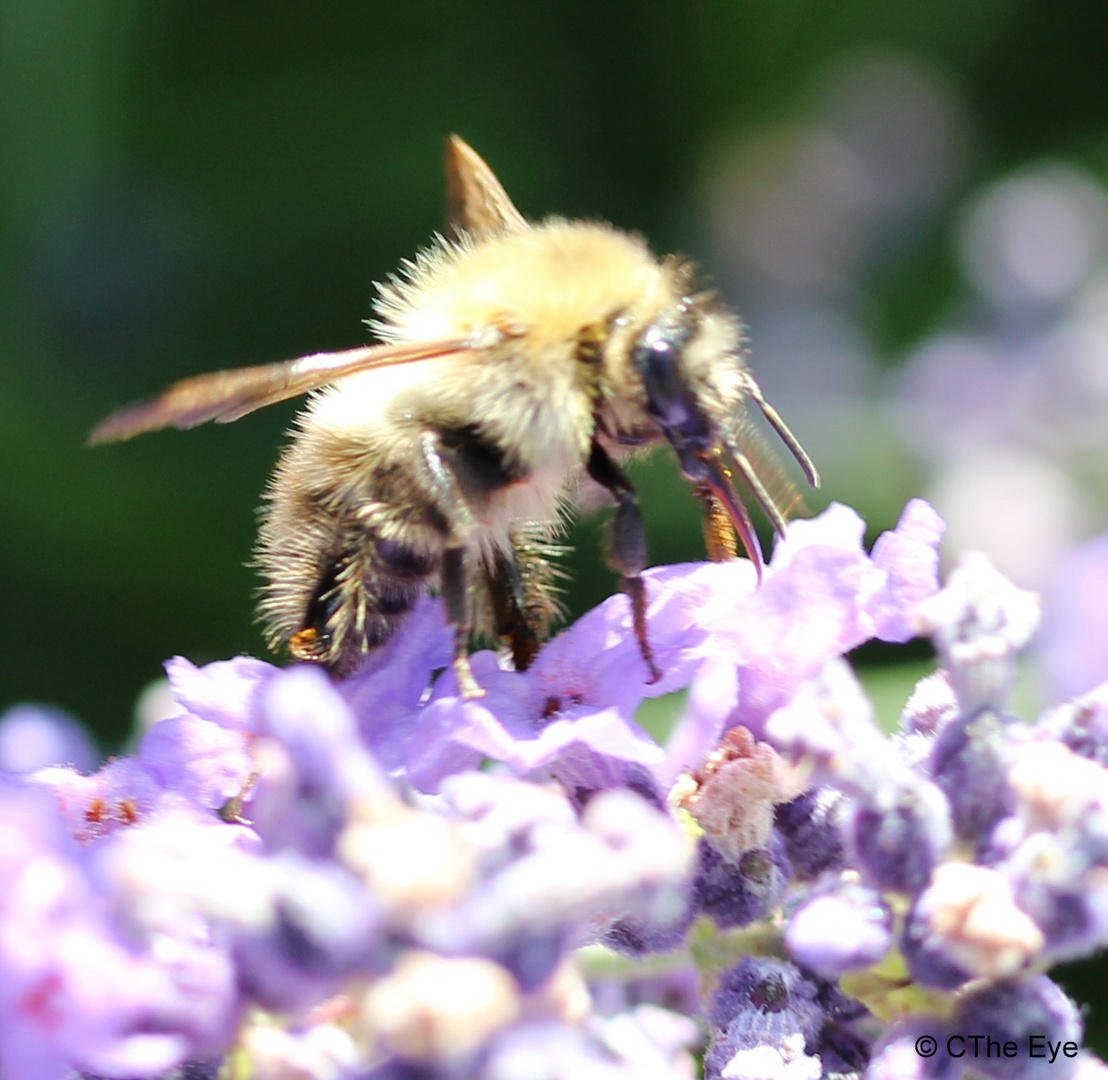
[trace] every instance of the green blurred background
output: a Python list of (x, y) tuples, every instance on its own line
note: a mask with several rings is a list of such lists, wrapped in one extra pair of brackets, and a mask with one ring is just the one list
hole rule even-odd
[[(91, 452), (83, 446), (88, 429), (107, 412), (189, 374), (362, 344), (373, 283), (417, 250), (442, 223), (441, 139), (457, 131), (491, 162), (526, 215), (595, 216), (643, 232), (657, 249), (693, 256), (749, 322), (755, 371), (826, 471), (816, 510), (832, 497), (858, 507), (873, 534), (894, 524), (906, 498), (933, 488), (934, 463), (897, 430), (896, 372), (958, 313), (982, 306), (958, 253), (968, 203), (1006, 176), (1049, 158), (1094, 189), (1108, 176), (1108, 7), (1096, 0), (568, 0), (552, 3), (337, 0), (322, 6), (258, 0), (1, 0), (0, 10), (0, 599), (0, 707), (23, 699), (56, 702), (88, 722), (109, 750), (128, 734), (136, 695), (175, 653), (199, 662), (263, 650), (252, 616), (253, 573), (248, 566), (260, 494), (295, 407), (277, 406), (231, 426), (163, 433)], [(701, 557), (698, 519), (670, 466), (640, 471), (655, 562)], [(579, 612), (611, 591), (593, 522), (575, 528), (570, 607)], [(1076, 540), (1103, 526), (1106, 483), (1096, 469)], [(920, 658), (910, 651), (863, 654), (870, 666)], [(873, 677), (897, 702), (907, 682)]]
[[(760, 323), (718, 233), (720, 180), (744, 146), (843, 105), (840, 72), (876, 64), (907, 72), (941, 114), (930, 184), (913, 211), (877, 225), (897, 241), (855, 269), (850, 306), (880, 365), (891, 365), (957, 303), (962, 289), (950, 235), (964, 194), (1020, 163), (1050, 154), (1079, 162), (1099, 176), (1108, 166), (1108, 7), (1078, 0), (935, 0), (927, 4), (890, 0), (496, 3), (372, 0), (321, 5), (199, 0), (4, 0), (0, 7), (0, 267), (0, 597), (0, 701), (49, 700), (75, 711), (111, 746), (127, 732), (136, 693), (177, 652), (199, 662), (263, 648), (252, 620), (254, 509), (294, 407), (275, 407), (232, 426), (156, 434), (116, 448), (84, 449), (85, 432), (108, 411), (188, 374), (363, 343), (372, 285), (423, 244), (442, 221), (441, 141), (457, 130), (494, 165), (525, 214), (594, 215), (643, 232), (658, 249), (696, 257), (750, 322), (755, 368), (829, 473), (823, 495), (855, 504), (875, 531), (893, 524), (905, 498), (919, 490), (923, 468), (865, 424), (843, 424), (822, 435), (819, 413), (789, 399), (789, 356), (759, 356)], [(656, 562), (698, 556), (698, 519), (659, 491), (681, 487), (666, 470), (643, 481)], [(611, 590), (587, 527), (570, 602), (578, 610)]]

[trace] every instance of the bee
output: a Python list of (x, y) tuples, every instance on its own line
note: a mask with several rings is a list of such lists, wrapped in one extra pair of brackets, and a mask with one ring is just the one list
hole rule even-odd
[(548, 548), (567, 507), (598, 489), (614, 503), (607, 557), (630, 599), (634, 633), (653, 680), (661, 676), (650, 648), (643, 577), (648, 551), (638, 496), (620, 462), (637, 449), (668, 442), (704, 508), (709, 555), (716, 560), (736, 555), (736, 536), (761, 575), (763, 556), (750, 515), (732, 483), (737, 473), (780, 534), (791, 506), (780, 492), (781, 469), (763, 449), (749, 409), (758, 409), (816, 487), (817, 469), (746, 368), (740, 323), (708, 293), (696, 291), (690, 266), (673, 257), (657, 259), (641, 239), (605, 224), (557, 218), (531, 223), (520, 214), (487, 164), (460, 138), (447, 139), (448, 230), (379, 289), (373, 323), (379, 344), (184, 379), (153, 400), (116, 411), (92, 431), (90, 443), (107, 443), (165, 427), (230, 422), (266, 405), (311, 392), (268, 488), (256, 558), (265, 579), (259, 611), (270, 645), (346, 677), (370, 650), (387, 642), (425, 589), (439, 590), (454, 634), (453, 666), (463, 695), (483, 695), (468, 663), (470, 633), (483, 618), (510, 647), (517, 669), (524, 669), (537, 652), (555, 607)]

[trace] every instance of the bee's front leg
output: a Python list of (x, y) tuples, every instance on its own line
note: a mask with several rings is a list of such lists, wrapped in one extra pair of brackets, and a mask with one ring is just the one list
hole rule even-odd
[(703, 528), (709, 561), (718, 562), (728, 561), (738, 557), (737, 534), (725, 507), (719, 498), (715, 496), (707, 486), (702, 485), (697, 487), (695, 492), (703, 507)]
[(425, 430), (420, 436), (419, 447), (428, 482), (434, 496), (435, 506), (447, 523), (447, 542), (442, 561), (441, 586), (448, 619), (454, 629), (453, 665), (462, 696), (468, 699), (483, 697), (485, 693), (476, 680), (469, 663), (468, 648), (471, 629), (469, 596), (472, 574), (468, 563), (468, 552), (478, 524), (453, 471), (443, 454), (439, 433)]
[(609, 565), (622, 576), (622, 587), (631, 600), (634, 632), (653, 683), (663, 676), (655, 662), (647, 631), (645, 586), (641, 575), (647, 564), (647, 545), (645, 527), (638, 496), (630, 480), (599, 442), (594, 438), (586, 468), (589, 476), (616, 498), (617, 508), (611, 523), (608, 556)]

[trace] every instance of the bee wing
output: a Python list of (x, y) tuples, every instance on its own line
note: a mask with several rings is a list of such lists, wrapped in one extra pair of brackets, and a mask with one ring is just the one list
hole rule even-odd
[(257, 409), (328, 385), (346, 376), (366, 370), (480, 348), (480, 343), (473, 338), (368, 346), (335, 353), (318, 353), (283, 362), (211, 373), (188, 378), (171, 386), (158, 398), (119, 409), (94, 428), (89, 438), (90, 445), (126, 440), (138, 434), (171, 426), (185, 430), (210, 420), (227, 424)]
[(451, 232), (458, 236), (464, 234), (474, 239), (483, 240), (502, 232), (521, 230), (527, 224), (486, 162), (466, 143), (455, 134), (446, 139), (445, 167), (447, 183), (448, 223)]

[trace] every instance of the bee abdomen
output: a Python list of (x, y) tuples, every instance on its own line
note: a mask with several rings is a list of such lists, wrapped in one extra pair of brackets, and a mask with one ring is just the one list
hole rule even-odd
[(382, 539), (377, 542), (376, 553), (383, 572), (399, 580), (415, 579), (423, 579), (431, 575), (436, 567), (436, 560), (431, 555), (392, 539)]

